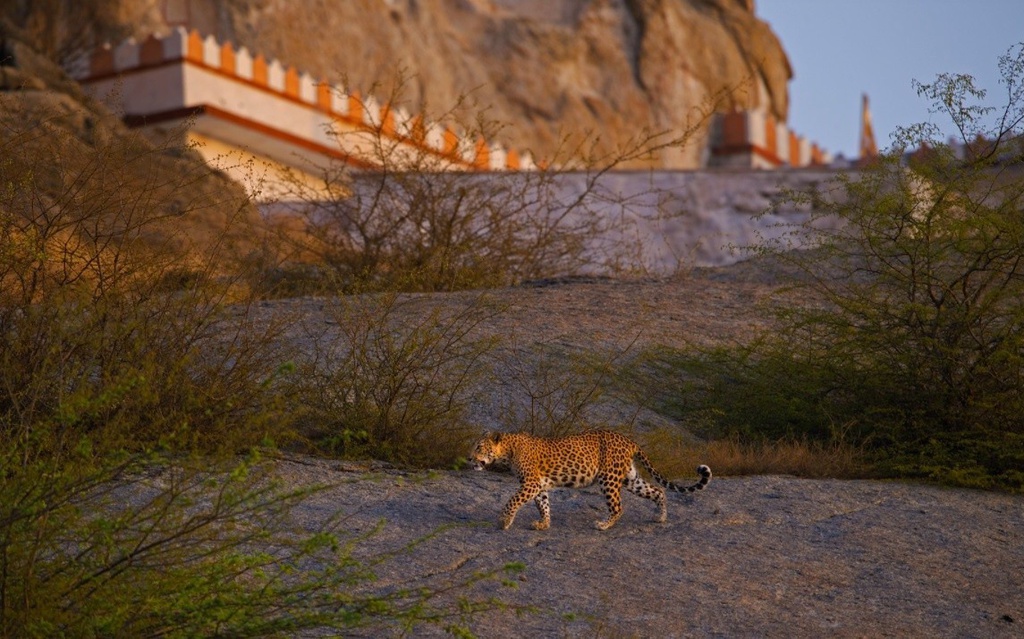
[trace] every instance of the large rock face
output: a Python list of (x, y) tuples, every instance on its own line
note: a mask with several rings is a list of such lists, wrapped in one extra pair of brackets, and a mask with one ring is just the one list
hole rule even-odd
[[(122, 239), (139, 237), (153, 246), (185, 252), (209, 252), (213, 246), (238, 245), (249, 251), (251, 225), (259, 218), (243, 187), (208, 166), (197, 153), (181, 147), (155, 146), (90, 97), (54, 63), (35, 49), (32, 36), (0, 16), (0, 171), (5, 187), (0, 194), (0, 232), (31, 238), (53, 231), (54, 236), (67, 236), (52, 229), (65, 226), (69, 233), (105, 233)], [(9, 255), (0, 245), (0, 258), (9, 259)]]
[[(388, 101), (397, 76), (407, 78), (397, 96), (406, 106), (437, 118), (452, 109), (466, 120), (485, 109), (485, 117), (508, 125), (494, 137), (516, 148), (532, 150), (537, 158), (551, 158), (566, 145), (565, 135), (600, 134), (599, 152), (615, 150), (646, 131), (681, 133), (697, 123), (709, 109), (764, 107), (781, 120), (787, 115), (787, 83), (792, 74), (787, 57), (768, 25), (756, 18), (752, 0), (213, 0), (119, 0), (119, 19), (100, 26), (107, 37), (122, 35), (130, 28), (138, 38), (169, 27), (168, 19), (183, 19), (203, 33), (231, 41), (319, 77)], [(653, 159), (638, 159), (632, 163), (691, 169), (701, 164), (706, 127), (700, 125), (690, 145), (665, 149)]]

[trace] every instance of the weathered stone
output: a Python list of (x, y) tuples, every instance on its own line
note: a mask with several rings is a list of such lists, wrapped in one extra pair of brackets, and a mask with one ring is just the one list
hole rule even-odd
[[(212, 241), (223, 241), (228, 233), (239, 245), (252, 244), (242, 233), (243, 222), (255, 222), (258, 214), (241, 186), (208, 166), (196, 153), (180, 147), (156, 147), (136, 131), (129, 130), (118, 117), (90, 97), (54, 63), (36, 52), (26, 41), (30, 38), (15, 26), (0, 17), (0, 88), (0, 156), (6, 159), (2, 168), (17, 185), (30, 184), (24, 193), (14, 193), (28, 217), (38, 213), (38, 202), (51, 201), (55, 211), (63, 207), (94, 207), (115, 188), (121, 190), (111, 201), (120, 202), (135, 215), (146, 215), (155, 222), (146, 228), (155, 233), (152, 239), (166, 246), (195, 246), (201, 251)], [(69, 194), (83, 189), (85, 181), (104, 191), (95, 194), (95, 201), (80, 202)], [(68, 175), (79, 181), (74, 189), (68, 189)], [(163, 224), (156, 222), (174, 217), (174, 223)]]

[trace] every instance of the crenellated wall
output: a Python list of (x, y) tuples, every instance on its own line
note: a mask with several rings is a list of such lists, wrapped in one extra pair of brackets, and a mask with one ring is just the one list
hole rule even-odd
[(314, 171), (328, 160), (340, 160), (359, 167), (379, 168), (386, 162), (397, 168), (415, 167), (424, 170), (497, 171), (536, 169), (529, 152), (519, 152), (410, 113), (405, 108), (380, 103), (376, 98), (321, 81), (292, 67), (208, 36), (178, 28), (165, 36), (101, 47), (74, 72), (85, 88), (120, 114), (132, 126), (169, 129), (175, 126), (186, 125), (197, 140), (211, 138), (228, 147), (216, 146), (218, 155), (233, 147), (263, 159), (295, 169)]
[(832, 156), (813, 143), (789, 129), (787, 125), (762, 111), (736, 111), (717, 115), (711, 131), (711, 165), (743, 168), (772, 169), (786, 167), (801, 167), (824, 166), (832, 163)]
[[(236, 176), (244, 161), (224, 159), (240, 151), (278, 172), (305, 172), (309, 181), (332, 160), (366, 168), (414, 168), (419, 170), (498, 171), (534, 170), (538, 168), (529, 152), (520, 152), (407, 112), (405, 108), (381, 103), (377, 98), (319, 80), (292, 67), (224, 41), (179, 27), (165, 36), (101, 47), (74, 73), (89, 91), (123, 115), (128, 124), (160, 132), (187, 128), (190, 140), (209, 162)], [(711, 128), (709, 166), (766, 169), (828, 165), (832, 157), (763, 111), (737, 111), (718, 115)]]

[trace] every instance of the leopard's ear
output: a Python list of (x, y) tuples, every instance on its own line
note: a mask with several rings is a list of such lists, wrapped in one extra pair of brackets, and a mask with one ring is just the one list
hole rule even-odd
[(490, 438), (494, 443), (498, 443), (502, 440), (503, 433), (499, 432), (491, 435), (490, 434)]

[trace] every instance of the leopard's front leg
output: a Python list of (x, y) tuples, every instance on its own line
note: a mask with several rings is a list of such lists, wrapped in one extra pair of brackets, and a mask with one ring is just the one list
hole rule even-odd
[(520, 507), (532, 499), (538, 496), (541, 491), (539, 483), (524, 483), (519, 490), (509, 501), (503, 509), (500, 523), (503, 530), (507, 530), (511, 525)]
[(609, 512), (609, 516), (607, 520), (595, 522), (596, 528), (600, 530), (606, 530), (612, 527), (622, 515), (621, 496), (621, 481), (607, 476), (600, 479), (602, 491), (606, 499)]

